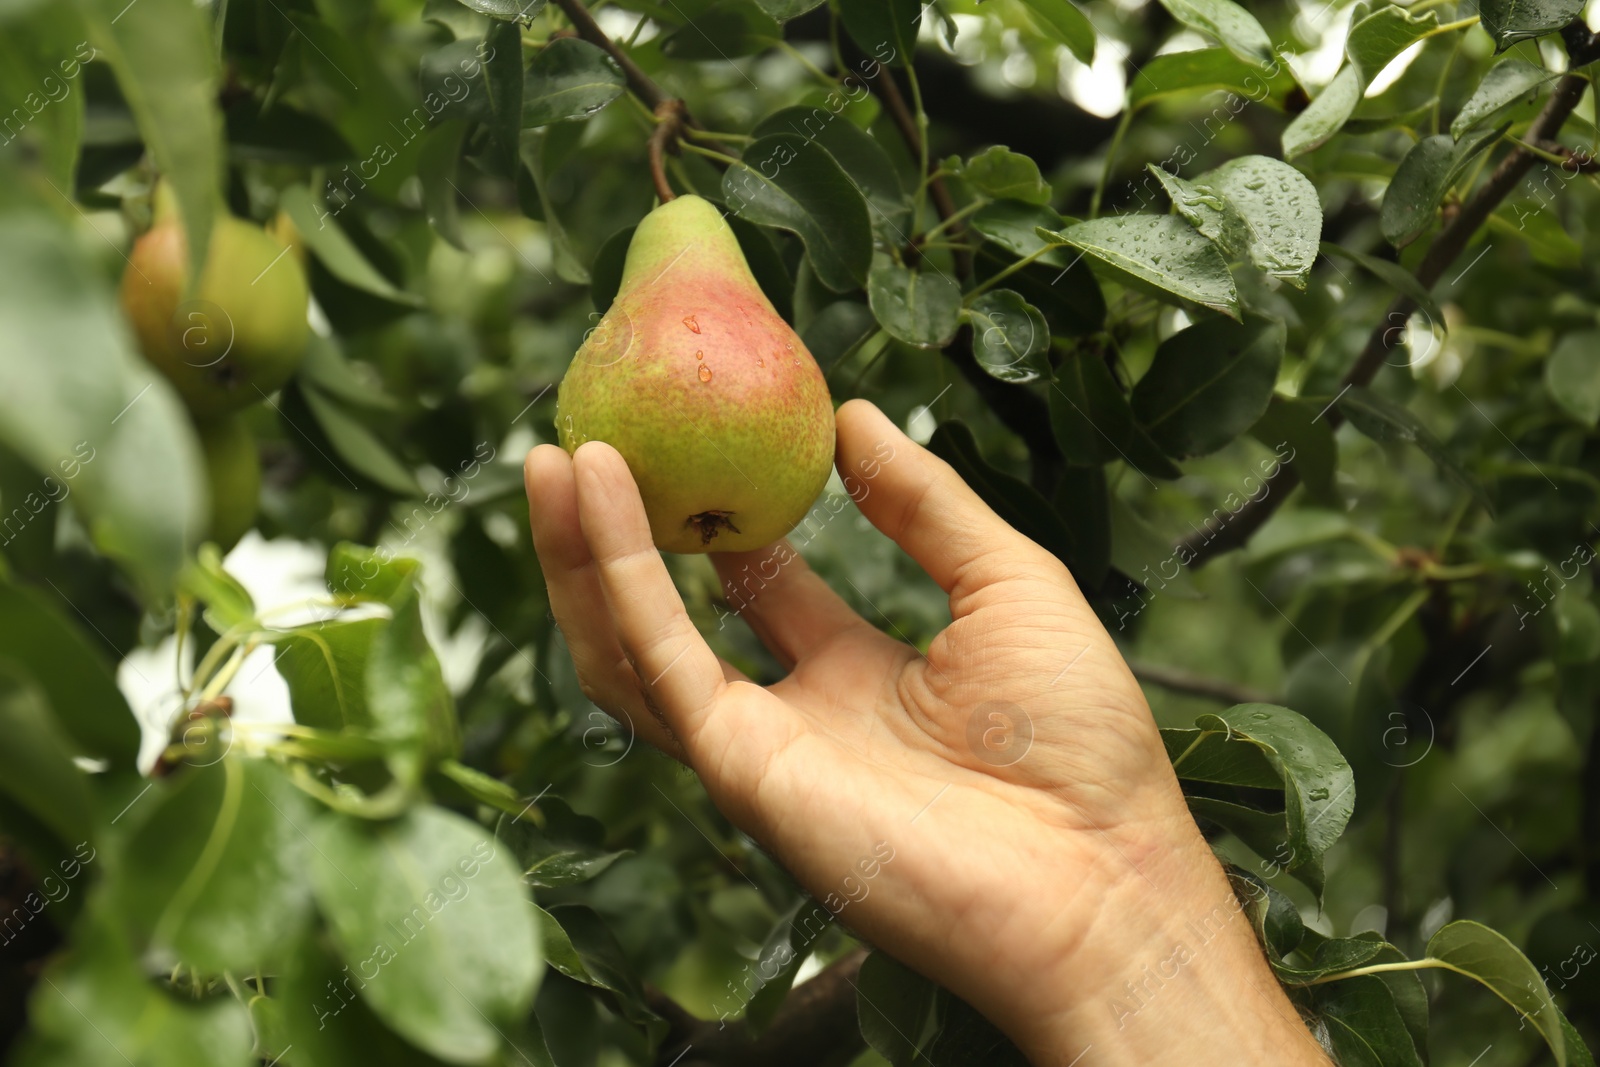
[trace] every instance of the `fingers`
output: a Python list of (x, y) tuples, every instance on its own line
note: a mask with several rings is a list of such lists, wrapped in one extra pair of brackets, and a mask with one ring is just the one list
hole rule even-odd
[(638, 490), (622, 457), (610, 445), (590, 441), (579, 448), (572, 460), (577, 484), (578, 517), (621, 648), (637, 673), (647, 701), (652, 701), (679, 737), (689, 743), (726, 685), (723, 666), (691, 622), (653, 541)]
[(876, 406), (860, 399), (847, 402), (837, 411), (837, 465), (846, 488), (868, 519), (912, 556), (951, 597), (954, 614), (962, 615), (959, 603), (967, 594), (1001, 581), (1032, 580), (1059, 570), (1054, 557), (999, 518), (948, 464), (907, 437)]
[(545, 578), (552, 611), (565, 639), (586, 693), (594, 703), (635, 730), (646, 741), (672, 755), (681, 756), (681, 750), (664, 726), (648, 711), (632, 669), (625, 658), (604, 602), (598, 570), (580, 529), (576, 483), (571, 458), (559, 447), (544, 444), (531, 451), (525, 461), (525, 480), (537, 559)]
[(712, 554), (712, 561), (721, 578), (731, 613), (743, 619), (786, 670), (830, 639), (847, 633), (854, 639), (872, 640), (882, 636), (850, 608), (811, 568), (785, 539), (760, 550)]

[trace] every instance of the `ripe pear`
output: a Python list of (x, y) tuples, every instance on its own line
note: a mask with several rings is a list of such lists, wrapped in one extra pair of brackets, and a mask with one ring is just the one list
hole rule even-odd
[(629, 245), (617, 296), (599, 323), (585, 338), (560, 384), (556, 421), (561, 443), (570, 453), (589, 440), (607, 441), (624, 457), (639, 488), (656, 547), (674, 553), (749, 550), (767, 545), (790, 531), (812, 505), (829, 477), (834, 451), (834, 412), (822, 372), (793, 329), (779, 316), (754, 279), (733, 232), (714, 205), (687, 194), (656, 207), (638, 226)]
[(288, 381), (302, 360), (309, 334), (307, 315), (309, 292), (303, 267), (285, 244), (255, 225), (223, 214), (213, 224), (205, 265), (197, 284), (190, 291), (186, 239), (175, 212), (162, 209), (158, 187), (155, 224), (134, 245), (120, 288), (120, 300), (145, 357), (171, 380), (196, 418), (213, 419), (259, 401)]
[(211, 519), (205, 539), (216, 542), (227, 553), (254, 524), (258, 514), (262, 475), (260, 457), (254, 438), (241, 417), (225, 416), (220, 419), (199, 423), (196, 428), (203, 452), (211, 505)]

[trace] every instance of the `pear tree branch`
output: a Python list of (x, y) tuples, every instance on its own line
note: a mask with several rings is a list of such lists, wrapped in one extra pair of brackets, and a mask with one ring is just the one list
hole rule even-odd
[[(1423, 289), (1430, 290), (1465, 249), (1471, 238), (1538, 160), (1534, 152), (1519, 144), (1501, 161), (1481, 188), (1440, 231), (1414, 272)], [(1209, 519), (1204, 529), (1178, 542), (1180, 558), (1188, 558), (1190, 567), (1199, 567), (1212, 558), (1243, 546), (1274, 513), (1300, 483), (1294, 466), (1286, 465), (1265, 481), (1266, 491), (1225, 519)], [(1404, 327), (1418, 305), (1403, 294), (1395, 298), (1369, 336), (1364, 348), (1340, 384), (1342, 391), (1371, 382), (1403, 335)], [(1583, 74), (1569, 73), (1562, 77), (1523, 140), (1534, 145), (1552, 140), (1580, 101), (1589, 82)], [(1600, 42), (1583, 26), (1580, 33), (1574, 26), (1563, 32), (1575, 68), (1600, 56)], [(1323, 416), (1333, 430), (1341, 426), (1345, 419), (1338, 406), (1331, 406)]]

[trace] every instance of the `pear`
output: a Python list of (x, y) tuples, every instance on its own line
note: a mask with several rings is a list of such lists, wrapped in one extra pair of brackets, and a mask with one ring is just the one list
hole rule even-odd
[(761, 292), (732, 231), (715, 205), (687, 194), (657, 207), (638, 226), (629, 245), (617, 296), (597, 326), (587, 335), (560, 384), (556, 423), (562, 446), (572, 453), (585, 441), (601, 440), (615, 447), (626, 461), (639, 488), (656, 547), (674, 553), (747, 550), (765, 546), (789, 532), (813, 504), (829, 477), (834, 451), (834, 411), (822, 372), (800, 339)]
[(198, 282), (190, 289), (186, 237), (171, 205), (165, 206), (158, 186), (154, 226), (134, 243), (118, 296), (145, 357), (170, 379), (196, 418), (214, 419), (260, 401), (287, 382), (299, 366), (309, 337), (307, 280), (300, 262), (285, 243), (256, 225), (222, 213), (214, 222), (204, 267)]

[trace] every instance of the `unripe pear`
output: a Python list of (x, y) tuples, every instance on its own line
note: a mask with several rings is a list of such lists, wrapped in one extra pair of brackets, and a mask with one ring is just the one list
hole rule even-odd
[(254, 438), (242, 419), (236, 416), (226, 416), (219, 419), (201, 423), (196, 427), (202, 448), (211, 503), (211, 518), (206, 539), (217, 543), (225, 553), (254, 525), (258, 514), (262, 474), (259, 453)]
[(557, 426), (562, 445), (571, 453), (587, 440), (605, 441), (622, 454), (639, 488), (656, 546), (678, 554), (746, 550), (768, 545), (791, 530), (817, 498), (829, 476), (834, 452), (834, 412), (822, 372), (796, 333), (779, 316), (755, 280), (732, 231), (715, 206), (697, 196), (680, 196), (656, 208), (641, 222), (631, 239), (617, 296), (597, 326), (586, 336), (558, 390)]
[(120, 299), (145, 357), (172, 381), (192, 412), (201, 419), (215, 418), (259, 401), (291, 379), (303, 357), (308, 337), (308, 289), (303, 268), (282, 243), (255, 225), (220, 214), (212, 227), (206, 261), (199, 282), (189, 293), (187, 243), (176, 214), (161, 210), (159, 186), (155, 225), (135, 243), (120, 288)]

